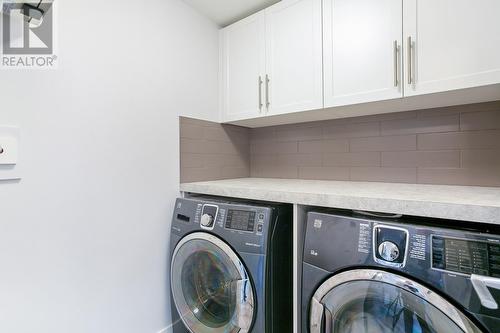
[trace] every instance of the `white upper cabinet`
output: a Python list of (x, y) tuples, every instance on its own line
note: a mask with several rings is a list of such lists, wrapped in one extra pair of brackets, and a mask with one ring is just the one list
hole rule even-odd
[(244, 19), (224, 29), (221, 34), (222, 52), (222, 103), (223, 121), (229, 121), (257, 117), (264, 111), (263, 82), (265, 74), (265, 23), (264, 13), (261, 12)]
[(222, 121), (245, 126), (261, 126), (357, 116), (490, 101), (500, 99), (500, 0), (282, 0), (274, 5), (223, 29), (221, 33), (221, 97)]
[(268, 82), (266, 94), (268, 105), (267, 110), (269, 114), (279, 114), (323, 108), (322, 52), (321, 0), (284, 0), (266, 10), (266, 71)]
[(322, 61), (321, 0), (284, 0), (279, 3), (223, 29), (221, 34), (222, 46), (222, 120), (226, 122), (257, 117), (268, 114), (277, 114), (323, 108)]
[(329, 107), (398, 98), (402, 97), (402, 16), (402, 0), (323, 0), (324, 76), (324, 89), (325, 107)]
[(462, 0), (404, 0), (404, 30), (403, 35), (405, 46), (405, 96), (411, 96), (500, 83), (500, 0), (482, 0), (478, 1)]

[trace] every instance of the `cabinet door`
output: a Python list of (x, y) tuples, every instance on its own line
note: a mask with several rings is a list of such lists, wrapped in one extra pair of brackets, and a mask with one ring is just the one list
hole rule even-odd
[(401, 71), (402, 53), (402, 0), (324, 0), (323, 16), (324, 30), (324, 63), (325, 107), (344, 105), (389, 99), (402, 97)]
[(265, 65), (265, 32), (264, 13), (260, 12), (242, 20), (222, 30), (222, 117), (224, 121), (231, 121), (258, 117), (263, 111), (263, 85)]
[(405, 0), (404, 13), (404, 24), (405, 60), (405, 95), (409, 96), (500, 83), (500, 0), (481, 0), (477, 1), (463, 0)]
[(322, 57), (321, 0), (284, 0), (266, 9), (266, 71), (268, 80), (265, 84), (266, 88), (266, 109), (271, 114), (278, 114), (322, 108), (323, 104), (322, 95)]

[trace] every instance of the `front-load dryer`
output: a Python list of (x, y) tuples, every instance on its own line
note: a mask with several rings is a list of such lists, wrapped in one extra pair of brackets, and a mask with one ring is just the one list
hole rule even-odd
[(205, 197), (177, 198), (171, 228), (171, 270), (170, 279), (172, 300), (171, 304), (174, 333), (287, 333), (292, 331), (292, 234), (291, 212), (288, 206), (246, 202)]
[(320, 211), (308, 213), (303, 260), (302, 291), (302, 333), (323, 333), (499, 333), (500, 328), (500, 237), (490, 232), (466, 229), (464, 222), (401, 217), (390, 218), (345, 211)]

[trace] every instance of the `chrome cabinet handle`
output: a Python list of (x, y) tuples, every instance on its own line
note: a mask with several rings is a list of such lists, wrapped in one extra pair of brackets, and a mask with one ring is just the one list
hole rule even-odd
[(412, 84), (413, 82), (412, 63), (412, 40), (410, 35), (407, 40), (407, 55), (408, 79), (408, 84)]
[(258, 90), (259, 102), (259, 110), (262, 111), (263, 104), (262, 101), (262, 87), (263, 81), (261, 76), (259, 76), (258, 79), (258, 86), (259, 92)]
[(394, 87), (398, 87), (399, 83), (398, 76), (398, 62), (399, 48), (397, 40), (395, 40), (393, 44), (393, 48), (394, 64)]
[(269, 84), (270, 80), (268, 74), (266, 74), (266, 107), (268, 110), (270, 105), (269, 96)]

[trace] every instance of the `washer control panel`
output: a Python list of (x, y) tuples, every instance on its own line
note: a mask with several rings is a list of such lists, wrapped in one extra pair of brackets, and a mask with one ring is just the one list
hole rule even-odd
[(236, 230), (242, 231), (253, 232), (255, 227), (255, 220), (256, 212), (254, 211), (246, 210), (228, 209), (225, 225), (226, 228)]
[(224, 227), (231, 230), (256, 233), (258, 235), (262, 235), (264, 226), (264, 221), (266, 216), (264, 211), (248, 210), (228, 209)]
[(236, 202), (228, 202), (224, 199), (200, 198), (197, 197), (193, 198), (181, 198), (177, 199), (172, 222), (171, 229), (172, 235), (182, 236), (189, 233), (202, 230), (213, 234), (223, 239), (227, 240), (236, 248), (247, 253), (263, 254), (268, 250), (267, 242), (274, 235), (273, 231), (278, 220), (278, 216), (284, 216), (288, 217), (289, 212), (279, 206), (251, 204)]
[(472, 240), (449, 237), (445, 237), (437, 235), (432, 235), (432, 267), (436, 269), (468, 275), (472, 274), (500, 278), (500, 243), (486, 238), (479, 240)]

